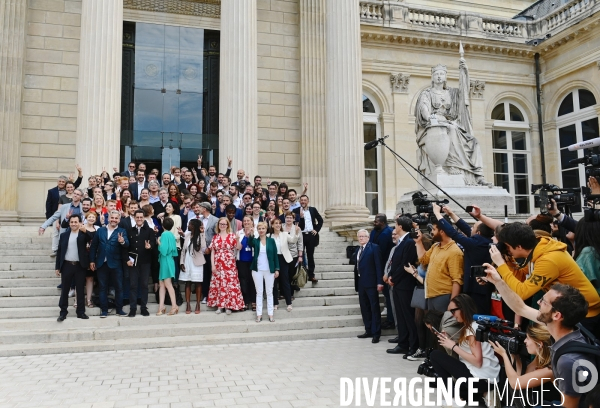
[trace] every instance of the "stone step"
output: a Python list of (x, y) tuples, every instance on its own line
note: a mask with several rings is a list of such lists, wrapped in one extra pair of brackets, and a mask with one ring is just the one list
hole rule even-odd
[[(51, 239), (46, 242), (40, 243), (35, 243), (27, 244), (26, 246), (28, 250), (32, 249), (39, 250), (45, 250), (47, 254), (51, 254)], [(17, 245), (10, 243), (0, 243), (0, 250), (13, 251), (17, 251), (23, 245)]]
[(31, 244), (36, 244), (51, 243), (52, 238), (48, 232), (46, 236), (39, 236), (23, 237), (15, 236), (17, 237), (7, 236), (0, 238), (0, 244), (7, 245), (13, 245), (13, 247), (22, 245)]
[[(150, 338), (127, 338), (118, 340), (101, 340), (74, 342), (68, 342), (21, 344), (12, 344), (3, 346), (0, 350), (0, 356), (36, 355), (109, 351), (122, 350), (166, 348), (192, 346), (198, 345), (256, 343), (261, 342), (298, 341), (320, 339), (353, 337), (364, 332), (364, 328), (360, 326), (352, 327), (293, 330), (279, 330), (267, 332), (212, 334), (174, 337), (166, 336)], [(273, 324), (264, 320), (260, 323), (251, 323), (257, 325), (273, 325), (277, 328), (278, 322)], [(386, 336), (394, 333), (381, 333)]]
[(55, 262), (47, 262), (41, 263), (29, 263), (25, 262), (11, 263), (0, 262), (0, 271), (21, 270), (41, 270), (39, 269), (53, 270), (55, 267)]
[(51, 251), (45, 251), (48, 252), (44, 255), (17, 255), (17, 254), (1, 256), (0, 260), (3, 263), (10, 263), (14, 265), (19, 265), (28, 263), (41, 264), (45, 263), (47, 264), (51, 262), (53, 263), (55, 262), (55, 258), (49, 256)]
[(46, 256), (49, 260), (51, 251), (49, 247), (42, 249), (15, 249), (13, 245), (10, 249), (0, 249), (0, 257), (7, 256), (20, 256), (24, 257), (29, 256)]
[(317, 284), (313, 284), (312, 289), (319, 288), (331, 288), (350, 287), (354, 287), (354, 280), (352, 276), (352, 279), (327, 279), (319, 280)]
[(356, 294), (353, 283), (351, 287), (343, 287), (323, 288), (319, 288), (317, 283), (316, 287), (308, 288), (302, 288), (302, 290), (296, 294), (296, 298), (310, 296), (330, 296), (351, 295)]

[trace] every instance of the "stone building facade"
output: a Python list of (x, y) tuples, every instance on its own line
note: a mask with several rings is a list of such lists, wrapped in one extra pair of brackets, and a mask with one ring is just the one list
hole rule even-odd
[[(416, 165), (414, 110), (418, 94), (431, 84), (431, 66), (446, 64), (450, 86), (458, 82), (459, 42), (463, 44), (471, 82), (471, 113), (474, 131), (483, 151), (485, 178), (507, 188), (515, 198), (517, 212), (534, 212), (528, 184), (544, 181), (569, 187), (583, 184), (583, 169), (568, 167), (567, 160), (578, 156), (563, 149), (570, 143), (597, 137), (600, 109), (600, 0), (537, 1), (435, 0), (5, 0), (0, 6), (0, 224), (37, 222), (43, 216), (46, 191), (55, 185), (57, 175), (75, 173), (75, 164), (83, 166), (85, 178), (134, 158), (136, 128), (129, 146), (123, 146), (126, 105), (138, 110), (135, 100), (128, 104), (123, 80), (129, 24), (144, 27), (200, 29), (218, 39), (219, 70), (205, 75), (203, 108), (218, 112), (211, 124), (207, 113), (201, 129), (193, 134), (217, 133), (218, 146), (210, 146), (213, 162), (225, 163), (230, 155), (236, 168), (296, 186), (308, 181), (311, 200), (334, 225), (367, 218), (373, 211), (394, 215), (398, 198), (418, 185), (389, 152), (377, 149), (365, 154), (362, 143), (389, 134), (388, 145)], [(205, 99), (210, 86), (218, 90), (217, 99)], [(180, 79), (196, 77), (193, 71), (182, 71)], [(185, 60), (179, 41), (179, 61)], [(168, 149), (164, 144), (147, 149)], [(170, 88), (153, 91), (169, 94)]]

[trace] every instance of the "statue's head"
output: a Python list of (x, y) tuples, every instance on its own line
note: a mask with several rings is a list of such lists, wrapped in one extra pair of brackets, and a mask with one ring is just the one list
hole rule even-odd
[(445, 65), (438, 64), (437, 66), (433, 67), (432, 68), (432, 86), (437, 83), (438, 84), (442, 83), (445, 90), (447, 81), (446, 78), (447, 73), (447, 69)]

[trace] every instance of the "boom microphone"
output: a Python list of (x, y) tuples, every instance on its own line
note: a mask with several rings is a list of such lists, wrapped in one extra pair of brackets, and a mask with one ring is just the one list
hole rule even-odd
[(387, 135), (382, 138), (377, 139), (367, 143), (364, 145), (365, 150), (370, 150), (376, 147), (381, 143), (383, 143), (384, 139), (388, 138), (390, 136), (388, 135)]
[(501, 319), (496, 316), (482, 315), (477, 315), (477, 314), (473, 316), (473, 320), (476, 322), (477, 321), (484, 320), (488, 321), (492, 323), (496, 323), (496, 322), (509, 325), (511, 325), (514, 323), (509, 321)]
[(588, 140), (583, 142), (570, 145), (568, 148), (569, 151), (574, 151), (582, 149), (591, 148), (595, 147), (600, 146), (600, 137)]

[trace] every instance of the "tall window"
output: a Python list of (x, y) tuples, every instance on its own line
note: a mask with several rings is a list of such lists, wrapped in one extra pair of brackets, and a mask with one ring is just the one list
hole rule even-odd
[[(562, 187), (567, 188), (576, 188), (586, 185), (584, 166), (576, 164), (570, 165), (569, 161), (575, 159), (580, 158), (591, 153), (600, 154), (600, 148), (587, 149), (576, 151), (570, 151), (567, 149), (569, 145), (580, 142), (599, 137), (599, 129), (598, 118), (595, 107), (596, 100), (593, 94), (589, 91), (585, 89), (576, 89), (567, 95), (562, 101), (559, 107), (557, 115), (558, 138), (560, 151), (561, 177)], [(576, 208), (571, 208), (572, 211), (577, 212), (581, 210), (579, 206)]]
[[(366, 205), (372, 215), (376, 214), (380, 212), (381, 194), (382, 189), (381, 184), (380, 164), (381, 160), (381, 155), (380, 148), (376, 148), (364, 152), (365, 170), (365, 193)], [(363, 95), (363, 115), (364, 137), (364, 142), (367, 143), (381, 137), (380, 134), (379, 116), (375, 106), (367, 96)]]
[(515, 103), (506, 101), (497, 105), (492, 112), (493, 126), (492, 136), (494, 171), (494, 184), (504, 188), (514, 197), (516, 214), (529, 214), (533, 205), (533, 198), (530, 194), (531, 174), (531, 163), (529, 133), (529, 124), (521, 109)]

